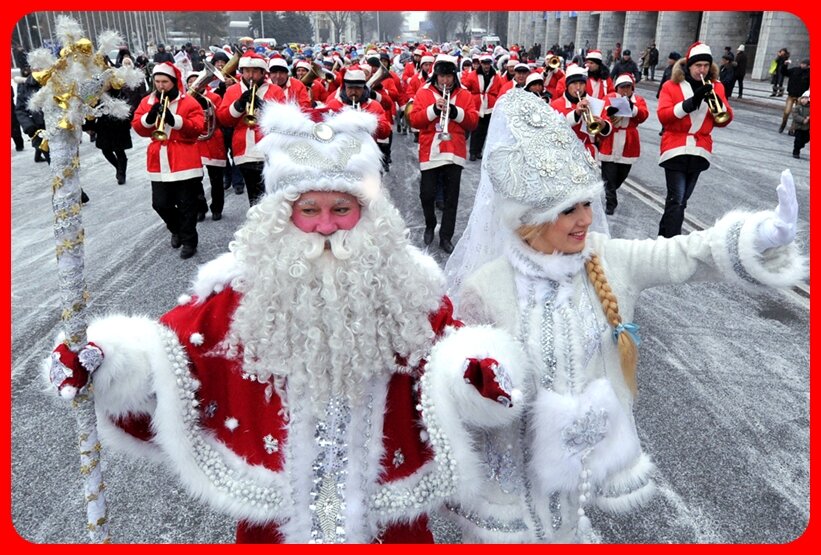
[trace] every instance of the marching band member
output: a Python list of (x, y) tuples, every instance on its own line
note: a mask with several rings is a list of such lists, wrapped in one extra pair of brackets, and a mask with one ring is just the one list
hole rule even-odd
[[(635, 83), (633, 75), (629, 73), (624, 73), (616, 77), (614, 85), (616, 90), (609, 94), (606, 100), (606, 110), (613, 129), (611, 134), (602, 138), (599, 143), (599, 151), (598, 158), (601, 162), (602, 178), (604, 182), (606, 198), (606, 205), (605, 212), (608, 216), (613, 214), (618, 203), (616, 192), (628, 176), (633, 163), (637, 161), (640, 154), (640, 139), (637, 127), (647, 119), (649, 114), (645, 99), (634, 93)], [(611, 105), (612, 99), (618, 97), (628, 98), (632, 112), (631, 117), (614, 116), (617, 109)]]
[(421, 60), (425, 52), (422, 48), (416, 48), (412, 54), (412, 60), (405, 65), (401, 78), (405, 86), (408, 87), (411, 80), (419, 71)]
[(527, 76), (525, 83), (524, 90), (532, 93), (545, 101), (549, 102), (549, 98), (545, 96), (544, 83), (544, 76), (536, 70)]
[(152, 74), (155, 91), (143, 98), (132, 119), (132, 127), (138, 135), (152, 139), (147, 151), (147, 169), (152, 187), (152, 207), (163, 220), (171, 234), (171, 245), (174, 249), (182, 246), (180, 257), (184, 259), (190, 258), (196, 253), (198, 238), (196, 229), (197, 217), (197, 197), (202, 188), (203, 174), (197, 140), (205, 128), (203, 111), (197, 101), (185, 94), (179, 69), (170, 62), (160, 62), (153, 67)]
[[(561, 96), (564, 92), (564, 78), (565, 74), (560, 63), (558, 67), (553, 69), (548, 66), (550, 60), (553, 56), (552, 52), (548, 52), (548, 55), (545, 59), (544, 66), (544, 83), (545, 91), (548, 93), (551, 100)], [(562, 90), (558, 90), (560, 86)]]
[(326, 106), (333, 111), (340, 111), (347, 106), (352, 106), (356, 109), (374, 114), (378, 119), (377, 126), (373, 135), (375, 139), (385, 139), (391, 135), (391, 124), (385, 112), (380, 103), (370, 98), (366, 85), (366, 73), (356, 65), (346, 71), (343, 78), (344, 86), (336, 91), (335, 95), (327, 99)]
[[(410, 99), (414, 98), (420, 88), (422, 88), (430, 79), (430, 73), (435, 60), (434, 56), (425, 54), (420, 58), (419, 69), (417, 73), (410, 79), (407, 89), (407, 93)], [(419, 130), (413, 127), (413, 123), (409, 121), (408, 124), (414, 136), (414, 142), (419, 143)]]
[[(667, 192), (665, 208), (659, 226), (659, 236), (672, 237), (680, 234), (687, 202), (694, 189), (700, 173), (709, 168), (713, 142), (711, 135), (713, 127), (724, 127), (733, 120), (733, 112), (726, 98), (724, 88), (718, 78), (719, 70), (713, 61), (710, 46), (697, 41), (688, 50), (687, 55), (674, 64), (671, 79), (664, 84), (661, 90), (657, 111), (659, 121), (663, 127), (660, 149), (661, 153), (659, 165), (665, 169)], [(714, 93), (726, 114), (718, 119), (708, 107)]]
[[(226, 149), (222, 131), (217, 122), (213, 121), (213, 133), (209, 138), (200, 137), (197, 143), (202, 163), (207, 170), (211, 191), (211, 203), (210, 207), (213, 221), (221, 220), (224, 206), (224, 191), (223, 182), (227, 159)], [(216, 111), (220, 106), (222, 98), (206, 86), (202, 92), (195, 91), (192, 97), (201, 105), (208, 119), (208, 110), (213, 110), (209, 117), (216, 119)], [(203, 191), (198, 210), (198, 221), (202, 221), (209, 209)], [(188, 77), (186, 86), (190, 88), (204, 72), (193, 72)], [(209, 123), (206, 118), (205, 125), (207, 131)]]
[(311, 108), (311, 101), (307, 89), (303, 83), (297, 79), (290, 76), (288, 66), (284, 58), (276, 54), (268, 63), (269, 78), (271, 82), (281, 88), (285, 95), (286, 101), (291, 102), (296, 102), (302, 110), (307, 110)]
[[(234, 162), (232, 149), (233, 131), (233, 127), (224, 126), (220, 124), (220, 130), (223, 140), (226, 153), (226, 164), (224, 174), (224, 190), (227, 190), (233, 186), (235, 193), (241, 195), (244, 191), (244, 184), (240, 170), (236, 166)], [(223, 80), (216, 78), (209, 83), (209, 89), (216, 93), (222, 100), (227, 89), (237, 82), (236, 75), (233, 71), (230, 75), (225, 74), (224, 69), (230, 59), (226, 51), (222, 50), (217, 50), (213, 55), (211, 61), (215, 68), (223, 74)]]
[(476, 129), (470, 133), (470, 160), (474, 161), (482, 156), (482, 152), (485, 142), (488, 127), (495, 104), (499, 95), (502, 82), (501, 78), (493, 66), (491, 54), (484, 54), (479, 57), (479, 69), (474, 73), (469, 74), (468, 78), (462, 84), (471, 91), (478, 109), (479, 119)]
[(441, 175), (444, 185), (444, 206), (439, 234), (441, 248), (449, 255), (453, 250), (452, 237), (454, 232), (462, 169), (465, 163), (466, 153), (465, 132), (473, 130), (478, 122), (478, 114), (471, 94), (458, 82), (458, 71), (455, 57), (440, 54), (435, 61), (432, 79), (416, 93), (410, 117), (411, 125), (419, 130), (419, 156), (421, 172), (420, 198), (425, 218), (424, 244), (429, 245), (433, 240), (436, 223), (435, 196), (437, 181)]
[[(326, 80), (321, 76), (313, 79), (309, 88), (307, 88), (312, 107), (319, 103), (325, 103), (328, 96), (327, 85)], [(295, 65), (295, 71), (296, 79), (304, 84), (303, 79), (312, 71), (313, 67), (310, 61), (300, 60)]]
[[(589, 113), (590, 106), (587, 100), (586, 85), (588, 71), (577, 65), (573, 64), (568, 67), (565, 77), (565, 92), (562, 96), (551, 101), (550, 106), (564, 116), (568, 123), (582, 142), (589, 153), (595, 159), (597, 150), (595, 142), (597, 137), (588, 129), (586, 121), (584, 127), (581, 122), (585, 121), (585, 113)], [(611, 127), (607, 119), (594, 115), (591, 117), (602, 127), (598, 135), (603, 136), (610, 135)]]
[(598, 50), (589, 50), (585, 58), (585, 66), (587, 67), (588, 75), (586, 88), (587, 94), (595, 98), (604, 99), (608, 93), (613, 92), (613, 83), (607, 67), (603, 62), (602, 53)]
[(512, 88), (524, 88), (526, 79), (530, 72), (530, 69), (528, 65), (523, 63), (517, 63), (514, 67), (514, 76), (513, 80), (507, 82), (502, 85), (499, 91), (499, 95), (500, 97)]
[[(281, 88), (266, 79), (267, 63), (263, 57), (252, 51), (248, 51), (240, 58), (239, 65), (242, 78), (239, 82), (228, 88), (217, 112), (218, 121), (223, 125), (234, 129), (232, 145), (234, 161), (240, 169), (248, 192), (249, 203), (252, 207), (258, 202), (264, 191), (263, 174), (264, 156), (256, 146), (263, 136), (255, 120), (257, 110), (264, 101), (285, 102), (285, 96)], [(247, 112), (253, 106), (253, 113)]]

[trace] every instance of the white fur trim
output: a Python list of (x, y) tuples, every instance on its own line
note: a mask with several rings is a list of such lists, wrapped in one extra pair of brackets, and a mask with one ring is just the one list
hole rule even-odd
[(532, 421), (533, 442), (530, 469), (535, 478), (534, 485), (541, 495), (548, 496), (554, 491), (576, 492), (582, 470), (581, 451), (567, 448), (563, 435), (576, 422), (584, 420), (586, 413), (591, 409), (596, 413), (603, 409), (607, 414), (607, 426), (604, 438), (595, 445), (587, 461), (587, 467), (591, 473), (590, 482), (594, 485), (603, 483), (608, 476), (623, 469), (637, 460), (641, 453), (639, 442), (631, 416), (620, 403), (608, 379), (601, 378), (591, 382), (579, 396), (563, 395), (547, 390), (540, 391), (534, 403), (534, 417)]
[(223, 290), (232, 280), (241, 275), (241, 270), (232, 252), (227, 252), (212, 260), (200, 266), (191, 287), (191, 293), (197, 298), (197, 305), (203, 302), (213, 293), (217, 293)]
[(433, 373), (433, 387), (448, 397), (448, 401), (457, 413), (461, 421), (470, 425), (493, 428), (508, 425), (521, 415), (522, 403), (515, 403), (509, 407), (482, 397), (471, 384), (466, 384), (463, 377), (466, 360), (470, 358), (494, 358), (510, 376), (514, 388), (521, 389), (526, 366), (525, 357), (518, 344), (507, 332), (486, 326), (470, 326), (455, 330), (439, 342), (433, 349), (426, 369)]
[(711, 234), (710, 245), (717, 266), (728, 279), (752, 291), (761, 286), (784, 288), (796, 286), (806, 279), (808, 271), (808, 260), (806, 256), (801, 255), (795, 242), (783, 247), (768, 249), (761, 254), (755, 246), (758, 227), (764, 221), (775, 216), (771, 210), (751, 213), (734, 210), (716, 222)]
[(191, 295), (185, 294), (181, 294), (177, 299), (177, 304), (181, 306), (189, 303), (193, 300), (192, 299)]
[[(632, 467), (623, 470), (610, 477), (602, 487), (603, 494), (595, 497), (596, 506), (603, 510), (612, 514), (623, 514), (644, 506), (651, 500), (655, 493), (656, 489), (652, 476), (655, 471), (655, 466), (648, 455), (643, 453)], [(620, 493), (615, 495), (610, 494), (611, 490)]]

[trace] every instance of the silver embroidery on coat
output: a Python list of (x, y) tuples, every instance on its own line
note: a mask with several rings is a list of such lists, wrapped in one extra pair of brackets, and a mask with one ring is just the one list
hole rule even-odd
[(607, 411), (603, 409), (596, 410), (591, 407), (585, 412), (583, 417), (577, 419), (562, 430), (562, 439), (567, 450), (572, 453), (577, 453), (592, 448), (602, 440), (603, 440), (607, 433), (609, 421)]

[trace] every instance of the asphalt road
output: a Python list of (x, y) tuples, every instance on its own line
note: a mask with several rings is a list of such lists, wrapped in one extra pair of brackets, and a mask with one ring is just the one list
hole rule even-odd
[[(642, 329), (636, 414), (641, 440), (658, 465), (659, 494), (649, 508), (620, 519), (593, 513), (593, 525), (605, 543), (785, 543), (801, 535), (809, 519), (809, 301), (770, 290), (751, 295), (727, 284), (697, 284), (646, 291), (634, 317)], [(49, 351), (60, 322), (48, 166), (32, 162), (32, 151), (12, 151), (12, 418), (11, 439), (12, 471), (11, 514), (15, 528), (24, 539), (40, 543), (83, 543), (85, 518), (71, 410), (45, 394), (38, 373), (39, 362)], [(126, 185), (117, 186), (112, 168), (88, 139), (81, 146), (82, 184), (92, 201), (82, 209), (86, 232), (86, 276), (92, 314), (115, 312), (160, 316), (187, 287), (197, 266), (225, 251), (248, 206), (247, 197), (228, 193), (223, 221), (200, 223), (200, 250), (192, 260), (182, 261), (168, 243), (168, 234), (150, 206), (150, 187), (144, 168), (146, 141), (135, 137)], [(726, 211), (739, 207), (762, 209), (775, 207), (780, 171), (790, 167), (796, 180), (802, 225), (801, 240), (808, 250), (809, 188), (808, 147), (802, 161), (791, 158), (792, 137), (777, 134), (781, 102), (751, 100), (734, 103), (736, 119), (728, 128), (716, 131), (713, 166), (701, 176), (687, 212), (708, 225)], [(120, 543), (232, 543), (233, 522), (189, 499), (170, 472), (146, 462), (129, 460), (105, 451), (104, 456), (113, 541)], [(394, 165), (384, 184), (407, 220), (413, 241), (421, 245), (424, 226), (418, 199), (418, 167), (411, 138), (399, 135), (394, 142)], [(661, 208), (624, 188), (618, 210), (610, 221), (613, 236), (644, 238), (656, 235)], [(641, 128), (643, 155), (629, 176), (638, 184), (662, 197), (665, 193), (663, 172), (657, 165), (659, 123), (655, 117), (655, 89), (638, 89), (650, 106), (651, 117)], [(473, 162), (463, 172), (457, 239), (466, 224), (478, 179), (479, 163)], [(442, 264), (446, 258), (436, 241), (430, 253)]]

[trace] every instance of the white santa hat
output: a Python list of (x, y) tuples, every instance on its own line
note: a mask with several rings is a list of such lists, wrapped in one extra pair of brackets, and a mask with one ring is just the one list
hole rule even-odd
[(367, 112), (346, 111), (326, 114), (323, 122), (314, 122), (310, 115), (302, 112), (297, 104), (269, 102), (264, 106), (260, 121), (260, 128), (264, 136), (257, 146), (265, 155), (266, 162), (263, 172), (266, 194), (270, 195), (279, 193), (300, 194), (310, 191), (336, 191), (355, 195), (364, 205), (381, 195), (381, 153), (372, 136), (377, 124), (377, 117)]
[(621, 85), (628, 84), (635, 87), (635, 80), (632, 74), (626, 73), (621, 73), (616, 79), (614, 83), (614, 87), (617, 88)]
[(240, 57), (238, 66), (240, 70), (244, 68), (258, 68), (264, 71), (268, 69), (265, 59), (260, 55), (252, 50), (248, 50)]
[(423, 55), (420, 61), (420, 65), (426, 63), (433, 63), (436, 61), (435, 60), (434, 56), (430, 55)]
[(479, 61), (482, 62), (488, 62), (492, 63), (493, 59), (492, 55), (488, 54), (484, 54), (479, 56)]
[(288, 66), (286, 60), (283, 58), (278, 56), (271, 59), (268, 63), (267, 68), (269, 72), (272, 71), (281, 69), (288, 72)]
[(686, 63), (688, 68), (693, 64), (700, 61), (706, 61), (712, 63), (713, 59), (711, 50), (709, 46), (699, 41), (697, 41), (690, 46), (686, 55)]
[(527, 64), (523, 63), (517, 63), (514, 68), (515, 73), (516, 72), (529, 72), (530, 68)]
[(566, 69), (565, 78), (565, 84), (567, 85), (571, 83), (581, 81), (583, 82), (587, 80), (588, 74), (587, 68), (580, 66), (577, 64), (569, 64)]
[(537, 82), (544, 83), (544, 78), (542, 74), (538, 72), (533, 72), (527, 76), (525, 84), (525, 89), (532, 84)]
[(596, 62), (601, 65), (603, 60), (602, 52), (598, 50), (590, 50), (585, 57), (585, 60), (591, 60)]
[(152, 71), (152, 76), (159, 74), (170, 77), (178, 86), (178, 88), (184, 88), (182, 84), (182, 77), (180, 69), (175, 65), (169, 62), (163, 62), (155, 65)]
[(354, 85), (365, 86), (367, 79), (367, 77), (364, 71), (358, 66), (353, 66), (346, 70), (344, 75), (343, 80), (345, 84)]
[(425, 51), (421, 49), (418, 48), (413, 51), (413, 55), (416, 55), (421, 56), (425, 55)]
[(304, 60), (299, 60), (295, 65), (295, 69), (302, 68), (311, 71), (312, 67), (310, 63)]

